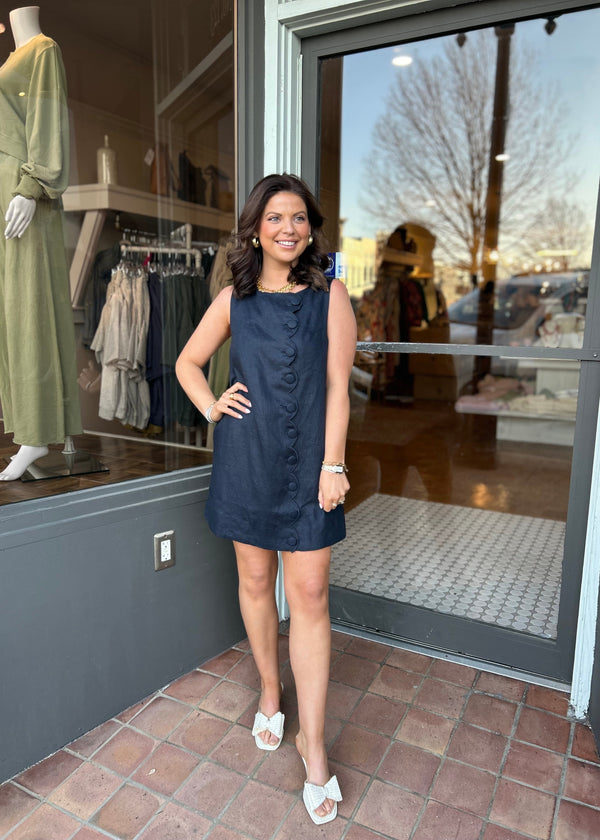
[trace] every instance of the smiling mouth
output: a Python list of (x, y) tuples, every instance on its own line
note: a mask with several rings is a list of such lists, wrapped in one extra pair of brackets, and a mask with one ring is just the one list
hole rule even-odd
[(278, 240), (277, 244), (284, 247), (294, 247), (297, 243), (298, 245), (297, 241), (285, 240)]

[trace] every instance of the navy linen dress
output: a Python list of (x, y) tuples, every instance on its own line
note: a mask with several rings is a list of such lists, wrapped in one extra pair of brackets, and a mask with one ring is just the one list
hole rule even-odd
[(246, 385), (252, 406), (250, 413), (239, 419), (224, 415), (215, 427), (213, 469), (206, 514), (209, 526), (216, 535), (266, 549), (288, 551), (321, 549), (345, 538), (343, 506), (326, 513), (318, 506), (318, 489), (321, 465), (324, 455), (327, 341), (328, 293), (307, 288), (295, 293), (256, 293), (242, 299), (231, 298), (230, 319), (232, 338), (230, 356), (230, 385), (237, 381)]

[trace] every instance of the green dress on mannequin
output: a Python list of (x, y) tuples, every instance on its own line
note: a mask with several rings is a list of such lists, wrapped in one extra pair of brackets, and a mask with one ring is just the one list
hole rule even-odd
[(62, 443), (66, 436), (82, 433), (77, 381), (74, 329), (63, 233), (61, 195), (67, 186), (69, 129), (64, 68), (59, 48), (52, 39), (40, 33), (11, 54), (0, 70), (0, 219), (4, 218), (12, 197), (19, 195), (36, 201), (35, 214), (21, 238), (7, 239), (0, 235), (0, 395), (5, 431), (13, 433), (15, 443), (27, 446), (43, 446), (49, 443)]

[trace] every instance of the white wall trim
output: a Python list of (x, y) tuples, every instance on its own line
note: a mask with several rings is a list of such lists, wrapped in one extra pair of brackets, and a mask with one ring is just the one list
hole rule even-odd
[(284, 171), (298, 174), (300, 170), (300, 133), (301, 107), (300, 39), (290, 27), (281, 24), (278, 18), (278, 7), (277, 0), (265, 0), (265, 75), (264, 174)]
[(329, 0), (325, 9), (322, 0), (294, 0), (290, 2), (275, 0), (264, 0), (265, 30), (265, 63), (264, 174), (283, 171), (299, 174), (301, 170), (301, 126), (302, 104), (301, 38), (322, 33), (351, 24), (370, 23), (392, 17), (400, 11), (414, 7), (456, 5), (457, 0), (398, 0)]
[[(322, 0), (292, 0), (292, 2), (277, 2), (278, 21), (282, 24), (305, 36), (319, 33), (326, 29), (342, 26), (351, 20), (353, 26), (374, 22), (395, 16), (398, 12), (414, 6), (423, 6), (427, 0), (329, 0), (325, 6)], [(443, 1), (437, 5), (443, 5)]]
[(278, 571), (275, 590), (279, 621), (283, 621), (289, 619), (290, 615), (289, 606), (285, 595), (284, 572), (282, 557), (281, 552), (278, 552)]
[(600, 577), (600, 410), (597, 423), (590, 495), (580, 598), (579, 616), (577, 630), (570, 705), (573, 715), (580, 719), (585, 717), (588, 712), (594, 663)]

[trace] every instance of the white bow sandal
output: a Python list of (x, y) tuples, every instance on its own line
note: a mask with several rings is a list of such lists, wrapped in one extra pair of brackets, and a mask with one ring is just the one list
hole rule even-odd
[[(256, 745), (260, 750), (271, 751), (275, 750), (280, 746), (283, 735), (284, 723), (285, 717), (281, 711), (276, 712), (273, 716), (268, 717), (258, 710), (255, 717), (252, 734), (254, 736)], [(273, 744), (264, 742), (260, 736), (260, 732), (269, 731), (277, 737), (278, 741)]]
[[(335, 819), (337, 815), (337, 803), (342, 801), (342, 797), (336, 775), (333, 775), (325, 785), (321, 786), (310, 783), (307, 778), (304, 783), (303, 794), (303, 799), (307, 812), (315, 825), (321, 825), (329, 822)], [(314, 812), (322, 805), (326, 799), (330, 799), (334, 801), (334, 806), (331, 812), (324, 816), (320, 816)], [(308, 777), (308, 771), (305, 759), (301, 757)]]

